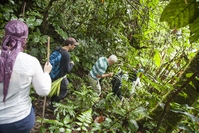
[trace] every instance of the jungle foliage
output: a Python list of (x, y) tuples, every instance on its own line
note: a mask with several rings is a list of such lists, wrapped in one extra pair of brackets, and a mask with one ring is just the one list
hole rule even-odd
[[(198, 51), (199, 21), (198, 0), (114, 0), (12, 0), (2, 0), (0, 3), (0, 37), (2, 40), (4, 32), (3, 27), (10, 19), (19, 19), (25, 22), (29, 27), (29, 36), (27, 44), (26, 52), (38, 58), (42, 64), (46, 61), (47, 49), (47, 37), (51, 37), (51, 51), (57, 46), (61, 46), (66, 38), (70, 36), (77, 38), (80, 44), (71, 54), (72, 59), (75, 63), (75, 67), (68, 76), (70, 81), (70, 89), (68, 95), (62, 103), (56, 103), (55, 119), (44, 119), (44, 126), (41, 126), (40, 132), (51, 132), (55, 133), (64, 132), (101, 132), (106, 133), (113, 132), (134, 132), (150, 133), (161, 132), (170, 132), (174, 133), (183, 132), (198, 132), (199, 112), (198, 95), (198, 79), (197, 75), (199, 66), (197, 52)], [(96, 60), (101, 56), (108, 56), (111, 54), (116, 54), (120, 61), (115, 65), (107, 69), (116, 73), (121, 70), (128, 74), (138, 63), (142, 64), (145, 71), (141, 79), (142, 86), (136, 88), (132, 94), (132, 85), (128, 80), (124, 79), (122, 89), (123, 99), (113, 96), (111, 88), (110, 79), (103, 79), (101, 82), (103, 90), (101, 97), (97, 97), (87, 83), (87, 74)], [(172, 125), (167, 119), (176, 118)], [(42, 120), (38, 118), (38, 123)], [(178, 101), (182, 98), (183, 102)], [(194, 94), (194, 100), (191, 99)], [(177, 118), (174, 116), (181, 116)]]

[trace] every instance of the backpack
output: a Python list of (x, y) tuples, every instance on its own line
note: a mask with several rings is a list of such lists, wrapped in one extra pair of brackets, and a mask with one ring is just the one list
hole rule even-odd
[(50, 75), (51, 79), (53, 79), (59, 74), (60, 70), (60, 64), (62, 56), (61, 48), (56, 48), (55, 51), (52, 52), (50, 56), (49, 61), (50, 62), (52, 66), (52, 71), (51, 69)]
[(122, 82), (122, 78), (123, 72), (121, 72), (119, 73), (112, 78), (111, 83), (114, 89), (115, 86), (116, 87), (121, 87)]
[(122, 82), (122, 78), (123, 72), (122, 71), (120, 72), (113, 77), (111, 81), (112, 87), (112, 91), (114, 95), (116, 95), (121, 99), (122, 98), (121, 95), (122, 95), (121, 92)]

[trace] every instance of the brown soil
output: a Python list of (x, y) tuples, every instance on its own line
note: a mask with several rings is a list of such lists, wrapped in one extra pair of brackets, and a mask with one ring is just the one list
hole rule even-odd
[[(34, 128), (32, 129), (30, 133), (39, 133), (40, 129), (40, 128), (42, 125), (42, 123), (41, 122), (37, 122), (37, 120), (42, 118), (43, 111), (44, 101), (44, 97), (35, 96), (33, 97), (37, 100), (33, 100), (33, 102), (32, 102), (35, 109), (36, 121)], [(50, 99), (46, 98), (46, 106), (44, 116), (44, 118), (49, 119), (55, 119), (54, 113), (48, 109), (47, 108), (49, 104), (49, 100)], [(48, 127), (44, 125), (43, 125), (47, 130), (48, 128)], [(47, 131), (46, 133), (48, 133)]]

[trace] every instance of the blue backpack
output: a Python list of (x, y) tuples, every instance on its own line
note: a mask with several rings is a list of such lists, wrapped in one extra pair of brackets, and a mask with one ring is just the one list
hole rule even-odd
[(51, 53), (50, 57), (49, 61), (50, 59), (49, 63), (50, 62), (52, 66), (52, 71), (51, 69), (50, 75), (51, 79), (53, 79), (59, 74), (60, 70), (60, 64), (62, 56), (61, 49), (62, 48), (59, 48), (57, 49)]

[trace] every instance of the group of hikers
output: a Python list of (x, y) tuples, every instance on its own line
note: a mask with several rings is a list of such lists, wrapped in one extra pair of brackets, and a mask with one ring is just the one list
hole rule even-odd
[[(35, 121), (35, 117), (34, 108), (31, 102), (30, 93), (31, 85), (32, 85), (36, 93), (41, 96), (47, 96), (51, 90), (51, 86), (52, 82), (62, 77), (63, 77), (60, 87), (60, 94), (57, 96), (56, 94), (51, 97), (51, 101), (49, 107), (52, 111), (54, 109), (53, 102), (59, 102), (66, 97), (68, 91), (68, 87), (69, 81), (65, 75), (71, 71), (74, 65), (74, 61), (71, 61), (69, 52), (75, 49), (79, 44), (74, 38), (70, 37), (66, 39), (62, 47), (58, 47), (51, 53), (49, 62), (47, 61), (42, 69), (38, 59), (26, 53), (24, 53), (24, 49), (26, 45), (26, 41), (28, 37), (28, 26), (23, 22), (19, 20), (10, 20), (5, 26), (5, 35), (3, 39), (0, 51), (0, 115), (0, 133), (29, 133), (34, 126)], [(106, 73), (107, 68), (117, 62), (118, 59), (116, 55), (113, 54), (108, 57), (101, 57), (97, 60), (88, 74), (89, 84), (99, 97), (101, 94), (101, 90), (100, 79), (105, 78), (113, 77), (111, 81), (114, 95), (121, 97), (120, 89), (121, 87), (121, 80), (115, 80), (118, 78), (122, 78), (123, 73), (121, 72), (115, 76), (113, 72)], [(129, 79), (133, 82), (137, 80), (137, 75), (132, 75)], [(55, 63), (61, 55), (61, 57), (58, 65)]]

